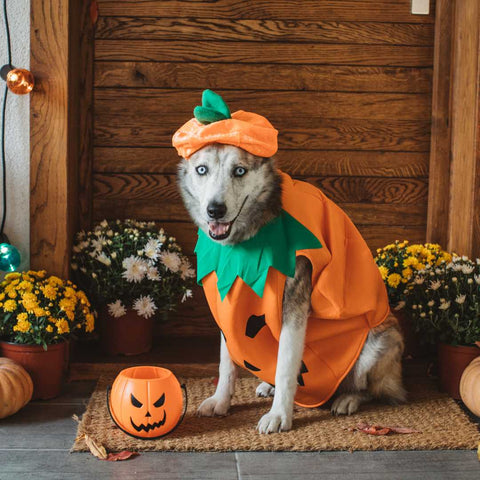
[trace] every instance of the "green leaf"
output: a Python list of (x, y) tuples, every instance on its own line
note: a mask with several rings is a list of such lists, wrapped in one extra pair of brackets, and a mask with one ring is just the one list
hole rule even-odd
[(211, 90), (207, 89), (202, 92), (202, 106), (195, 107), (194, 112), (194, 116), (200, 123), (205, 124), (213, 123), (214, 122), (231, 118), (231, 113), (228, 106), (221, 96)]

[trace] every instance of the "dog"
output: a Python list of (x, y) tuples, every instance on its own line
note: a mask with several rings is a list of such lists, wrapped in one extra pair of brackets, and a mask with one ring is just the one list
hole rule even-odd
[[(282, 180), (274, 158), (261, 158), (235, 146), (214, 143), (203, 147), (186, 160), (181, 160), (178, 170), (178, 184), (185, 205), (194, 223), (210, 238), (222, 245), (234, 245), (252, 238), (259, 230), (277, 217), (282, 209)], [(263, 381), (256, 389), (256, 396), (274, 398), (270, 411), (259, 420), (257, 430), (263, 434), (287, 431), (292, 428), (293, 407), (297, 386), (297, 380), (302, 364), (308, 316), (311, 308), (312, 280), (312, 266), (306, 257), (297, 255), (294, 276), (286, 278), (283, 296), (283, 311), (274, 386)], [(404, 347), (403, 338), (396, 318), (391, 315), (378, 326), (372, 328), (354, 365), (340, 383), (333, 397), (331, 412), (336, 415), (350, 415), (356, 412), (363, 403), (378, 399), (394, 404), (405, 402), (406, 393), (402, 383), (401, 360)], [(221, 337), (219, 375), (218, 384), (214, 395), (204, 400), (198, 408), (198, 416), (224, 416), (228, 414), (234, 392), (238, 368), (231, 358), (223, 335)]]

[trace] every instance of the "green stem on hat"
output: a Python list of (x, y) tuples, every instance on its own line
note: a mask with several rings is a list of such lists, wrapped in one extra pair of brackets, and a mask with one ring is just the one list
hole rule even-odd
[(228, 106), (221, 96), (211, 90), (207, 89), (202, 92), (202, 106), (196, 106), (194, 110), (194, 115), (197, 120), (204, 125), (231, 118), (230, 110)]

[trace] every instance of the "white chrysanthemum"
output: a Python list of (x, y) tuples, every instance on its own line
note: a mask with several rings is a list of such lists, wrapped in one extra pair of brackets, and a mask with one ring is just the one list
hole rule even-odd
[(106, 219), (105, 219), (99, 224), (104, 228), (108, 227), (108, 223)]
[(405, 301), (402, 301), (398, 302), (398, 303), (394, 309), (396, 311), (398, 311), (404, 308), (406, 304), (406, 302)]
[(145, 275), (147, 271), (147, 265), (144, 260), (134, 256), (131, 256), (123, 260), (122, 265), (125, 270), (122, 274), (122, 277), (127, 279), (127, 281), (136, 283), (141, 282)]
[(157, 268), (152, 266), (149, 266), (147, 270), (147, 278), (150, 280), (155, 281), (159, 281), (161, 278)]
[(438, 307), (442, 310), (447, 310), (450, 306), (451, 302), (449, 301), (444, 301), (446, 302), (442, 302), (442, 304)]
[(193, 295), (192, 290), (188, 289), (187, 289), (184, 294), (181, 301), (182, 303), (186, 301), (188, 299), (186, 298), (191, 298)]
[(184, 280), (188, 278), (192, 278), (195, 276), (195, 272), (191, 267), (190, 263), (187, 259), (183, 259), (180, 268), (181, 274), (181, 278)]
[(430, 300), (427, 304), (430, 308), (431, 307), (435, 304), (434, 300)]
[(419, 284), (419, 285), (424, 283), (425, 279), (423, 276), (416, 276), (414, 280), (415, 284)]
[(166, 236), (164, 234), (162, 230), (161, 229), (159, 236), (158, 234), (158, 239), (161, 244), (163, 244), (166, 240)]
[(116, 318), (118, 318), (126, 314), (126, 309), (123, 305), (120, 299), (115, 302), (107, 305), (109, 314)]
[(111, 266), (111, 259), (103, 252), (96, 256), (97, 261), (98, 261), (107, 266)]
[(94, 247), (95, 251), (101, 251), (104, 245), (106, 245), (106, 240), (104, 236), (103, 235), (99, 235), (97, 239), (92, 239), (91, 242), (91, 246)]
[(435, 281), (431, 281), (430, 284), (430, 288), (433, 290), (438, 290), (441, 286), (441, 281), (437, 280)]
[(474, 278), (476, 283), (480, 285), (480, 274), (476, 275), (478, 274), (474, 274)]
[(466, 296), (465, 294), (461, 295), (458, 295), (455, 300), (455, 302), (459, 304), (463, 304), (465, 302)]
[(466, 275), (471, 274), (475, 269), (474, 265), (472, 264), (464, 264), (462, 267), (462, 272)]
[(160, 255), (160, 260), (166, 268), (175, 273), (179, 271), (181, 264), (181, 260), (179, 256), (176, 252), (162, 252)]
[(141, 296), (134, 302), (133, 307), (141, 317), (142, 316), (145, 318), (149, 318), (154, 315), (157, 308), (151, 297), (148, 295), (146, 296)]
[(160, 241), (157, 239), (152, 238), (145, 244), (144, 251), (145, 256), (155, 261), (158, 257), (160, 248)]

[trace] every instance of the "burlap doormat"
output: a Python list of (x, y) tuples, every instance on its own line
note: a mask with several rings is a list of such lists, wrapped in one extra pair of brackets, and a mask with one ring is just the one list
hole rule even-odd
[[(71, 451), (88, 451), (81, 434), (86, 433), (97, 443), (102, 445), (110, 452), (125, 450), (138, 451), (298, 451), (371, 450), (473, 449), (477, 447), (480, 437), (477, 427), (454, 401), (444, 394), (439, 393), (433, 381), (429, 379), (409, 379), (407, 386), (409, 393), (409, 404), (395, 407), (377, 404), (365, 405), (358, 414), (348, 417), (333, 417), (327, 408), (308, 409), (295, 407), (293, 431), (278, 434), (260, 435), (256, 432), (255, 427), (260, 417), (268, 411), (272, 399), (257, 398), (254, 391), (259, 382), (254, 378), (242, 376), (239, 380), (229, 416), (222, 418), (200, 418), (195, 415), (196, 409), (202, 400), (211, 395), (215, 389), (215, 369), (209, 366), (183, 365), (172, 365), (168, 366), (187, 385), (189, 404), (184, 422), (170, 435), (157, 440), (139, 440), (126, 435), (113, 424), (106, 407), (106, 387), (111, 384), (115, 376), (125, 365), (109, 365), (97, 366), (94, 373), (85, 369), (73, 373), (72, 378), (85, 379), (103, 373), (99, 380), (78, 428), (77, 438)], [(422, 432), (404, 435), (374, 436), (348, 430), (361, 421), (377, 425), (410, 427)]]

